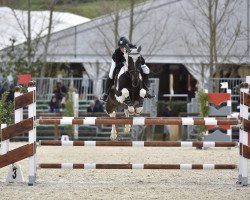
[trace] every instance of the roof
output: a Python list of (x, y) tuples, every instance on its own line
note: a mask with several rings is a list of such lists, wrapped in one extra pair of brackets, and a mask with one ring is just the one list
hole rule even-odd
[[(13, 10), (7, 7), (0, 7), (0, 50), (6, 48), (12, 44), (11, 40), (15, 39), (15, 45), (20, 44), (26, 41), (25, 34), (27, 35), (27, 30), (26, 32), (23, 30), (27, 29), (27, 11), (19, 10)], [(65, 12), (53, 12), (53, 21), (54, 21), (52, 29), (52, 33), (63, 30), (70, 27), (90, 21), (90, 19), (88, 18)], [(34, 40), (38, 35), (43, 36), (47, 34), (47, 29), (49, 22), (50, 11), (31, 11), (31, 36)]]
[[(134, 18), (137, 24), (133, 33), (133, 44), (142, 45), (142, 52), (147, 63), (185, 63), (208, 62), (209, 58), (208, 48), (199, 48), (205, 44), (201, 44), (200, 37), (195, 29), (190, 22), (198, 23), (204, 35), (209, 33), (208, 27), (203, 24), (202, 17), (192, 6), (190, 0), (152, 0), (135, 7), (135, 14)], [(114, 28), (113, 15), (106, 15), (90, 21), (56, 33), (52, 34), (49, 52), (48, 59), (57, 62), (80, 62), (85, 63), (106, 62), (110, 62), (110, 57), (111, 53), (116, 47), (113, 31)], [(230, 52), (230, 62), (234, 61), (238, 61), (241, 56), (241, 62), (249, 61), (249, 52), (247, 52), (248, 46), (249, 28), (247, 24), (247, 17), (248, 10), (247, 1), (242, 0), (238, 0), (227, 23), (227, 31), (223, 37), (226, 42), (230, 42), (230, 33), (234, 31), (238, 21), (241, 21), (241, 30), (246, 31), (236, 41)], [(129, 10), (120, 11), (119, 32), (119, 36), (128, 36), (129, 26)], [(228, 47), (218, 44), (219, 52), (222, 58), (227, 52)], [(41, 54), (43, 48), (40, 48), (39, 53)], [(242, 54), (247, 56), (242, 58)]]

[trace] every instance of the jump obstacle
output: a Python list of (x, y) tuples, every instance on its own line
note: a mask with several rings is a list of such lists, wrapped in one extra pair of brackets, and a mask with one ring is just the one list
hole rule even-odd
[(59, 164), (55, 163), (52, 164), (48, 163), (42, 163), (38, 165), (39, 168), (43, 168), (62, 169), (160, 169), (171, 170), (176, 169), (174, 170), (183, 169), (195, 169), (199, 170), (204, 169), (232, 169), (236, 169), (238, 165), (230, 164), (103, 164), (87, 163), (83, 164), (63, 163)]
[(108, 146), (137, 147), (208, 147), (206, 148), (213, 147), (234, 147), (238, 145), (238, 143), (236, 142), (208, 142), (196, 141), (190, 142), (182, 141), (184, 142), (164, 141), (69, 141), (49, 140), (40, 140), (39, 143), (40, 146)]
[(133, 125), (238, 125), (239, 121), (238, 120), (234, 118), (218, 117), (202, 118), (196, 117), (197, 118), (185, 117), (156, 117), (152, 118), (148, 117), (143, 117), (123, 118), (119, 118), (97, 117), (80, 117), (76, 118), (72, 117), (67, 117), (55, 118), (45, 117), (36, 121), (40, 124), (48, 124), (81, 125), (113, 125), (111, 124), (120, 125), (128, 124)]
[[(249, 118), (250, 96), (249, 92), (250, 76), (249, 76), (246, 83), (241, 84), (240, 121), (235, 118), (212, 117), (204, 118), (157, 118), (138, 117), (128, 118), (108, 118), (94, 117), (76, 118), (72, 117), (52, 118), (46, 118), (36, 119), (36, 88), (34, 83), (30, 82), (28, 89), (28, 93), (21, 94), (20, 89), (16, 88), (15, 97), (15, 124), (6, 127), (2, 126), (2, 137), (1, 146), (0, 167), (4, 167), (29, 157), (29, 185), (34, 185), (36, 181), (37, 168), (76, 169), (195, 169), (199, 170), (204, 169), (235, 169), (238, 167), (233, 164), (103, 164), (87, 163), (83, 164), (65, 163), (45, 163), (37, 164), (36, 151), (37, 144), (36, 141), (36, 123), (43, 124), (86, 124), (97, 125), (101, 124), (106, 125), (117, 124), (122, 125), (126, 124), (139, 125), (225, 125), (240, 126), (240, 133), (239, 146), (240, 150), (238, 170), (239, 171), (238, 182), (244, 186), (248, 185), (248, 173), (247, 159), (250, 159), (250, 122)], [(152, 142), (130, 141), (49, 141), (39, 141), (40, 146), (111, 146), (144, 147), (228, 147), (237, 146), (237, 143), (231, 142)], [(9, 139), (22, 134), (29, 131), (29, 144), (10, 151), (9, 150)], [(22, 108), (28, 105), (28, 118), (23, 120)]]

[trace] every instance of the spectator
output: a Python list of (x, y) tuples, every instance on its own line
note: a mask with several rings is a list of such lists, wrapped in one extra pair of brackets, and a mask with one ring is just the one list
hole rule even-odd
[[(167, 136), (169, 137), (170, 134), (169, 125), (164, 125), (163, 137), (163, 141), (166, 141), (167, 140)], [(166, 105), (164, 109), (162, 114), (164, 118), (165, 117), (170, 117), (171, 115), (171, 110), (170, 106)]]
[(58, 81), (60, 82), (57, 82), (55, 92), (54, 90), (55, 96), (56, 98), (59, 103), (59, 107), (63, 109), (65, 109), (67, 94), (67, 89), (65, 85), (64, 85), (62, 81)]
[(67, 90), (67, 88), (62, 81), (58, 82), (61, 83), (61, 92), (67, 97), (68, 88)]
[(58, 100), (57, 100), (55, 95), (53, 95), (50, 102), (49, 101), (50, 112), (55, 113), (59, 111), (59, 104)]
[(104, 112), (103, 105), (101, 101), (99, 100), (98, 96), (95, 96), (94, 99), (95, 104), (94, 107), (94, 111), (92, 112)]
[(14, 97), (15, 89), (14, 84), (11, 84), (9, 87), (9, 92), (6, 100), (8, 101), (12, 101), (13, 102), (14, 101)]
[(87, 107), (87, 111), (88, 113), (93, 112), (94, 112), (95, 102), (96, 101), (91, 101), (89, 106)]
[(3, 94), (5, 91), (3, 86), (0, 82), (0, 99), (1, 99)]
[(188, 93), (188, 101), (190, 102), (192, 98), (195, 98), (197, 90), (197, 81), (198, 80), (194, 79), (192, 81), (191, 79), (190, 87), (191, 85), (190, 91)]
[(81, 88), (80, 94), (80, 98), (82, 99), (86, 99), (87, 98), (86, 94), (87, 96), (89, 85), (89, 77), (86, 72), (84, 73), (83, 74)]

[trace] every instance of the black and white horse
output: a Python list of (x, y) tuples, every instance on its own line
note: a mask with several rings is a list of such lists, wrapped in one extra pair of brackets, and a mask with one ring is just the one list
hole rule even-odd
[[(118, 74), (115, 79), (115, 88), (112, 88), (109, 94), (108, 99), (106, 105), (106, 110), (110, 117), (116, 117), (116, 112), (118, 109), (124, 111), (125, 117), (129, 117), (131, 115), (138, 115), (142, 112), (143, 108), (143, 100), (146, 94), (146, 90), (143, 87), (142, 77), (141, 72), (141, 54), (140, 56), (141, 47), (137, 48), (138, 47), (132, 47), (128, 48), (124, 55), (126, 61), (124, 65), (120, 70)], [(118, 132), (115, 125), (112, 125), (111, 136), (110, 135), (111, 140), (116, 140)], [(132, 125), (125, 125), (124, 132), (128, 134)]]

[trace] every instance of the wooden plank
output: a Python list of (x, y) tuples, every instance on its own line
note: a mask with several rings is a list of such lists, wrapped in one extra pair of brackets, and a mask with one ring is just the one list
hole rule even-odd
[(15, 110), (21, 108), (25, 107), (33, 103), (35, 99), (34, 98), (34, 91), (32, 91), (30, 92), (24, 93), (24, 94), (15, 98)]
[(33, 118), (29, 118), (27, 119), (26, 119), (20, 122), (9, 126), (3, 129), (2, 130), (2, 139), (3, 141), (9, 139), (14, 138), (12, 137), (18, 136), (27, 132), (33, 129)]
[(35, 143), (33, 144), (28, 144), (20, 147), (16, 149), (12, 150), (5, 154), (0, 156), (0, 168), (4, 167), (19, 161), (29, 157), (33, 155), (34, 155), (35, 151)]
[(240, 155), (241, 155), (245, 158), (250, 159), (250, 146), (245, 145), (241, 143), (240, 146)]
[(244, 119), (243, 120), (243, 130), (246, 132), (250, 132), (250, 120)]
[(243, 96), (243, 104), (249, 107), (250, 107), (250, 94), (246, 93), (244, 93)]

